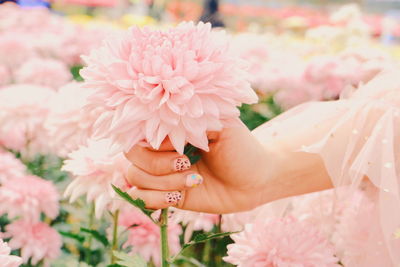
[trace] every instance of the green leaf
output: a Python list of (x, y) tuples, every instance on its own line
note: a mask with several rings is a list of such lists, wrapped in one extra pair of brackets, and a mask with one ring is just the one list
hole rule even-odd
[(138, 198), (139, 199), (134, 199), (125, 192), (124, 192), (119, 188), (113, 185), (112, 186), (112, 187), (117, 194), (129, 203), (134, 206), (141, 210), (144, 214), (148, 216), (154, 223), (156, 223), (152, 217), (151, 216), (154, 211), (149, 209), (146, 209), (145, 207), (145, 203), (142, 199)]
[(109, 264), (111, 265), (107, 265), (107, 267), (126, 267), (128, 266), (117, 264)]
[(233, 234), (238, 232), (222, 232), (224, 233), (208, 234), (199, 234), (195, 236), (193, 240), (183, 245), (182, 250), (186, 249), (187, 248), (196, 244), (202, 243), (209, 240), (213, 240), (214, 239), (232, 235)]
[(185, 249), (194, 245), (205, 242), (205, 241), (212, 240), (218, 238), (229, 236), (232, 234), (239, 233), (237, 232), (222, 232), (224, 233), (219, 233), (213, 234), (215, 233), (207, 234), (197, 234), (193, 239), (193, 240), (183, 245), (182, 248), (179, 253), (174, 256), (171, 261), (171, 263), (173, 263), (177, 260), (182, 258), (181, 254), (182, 254)]
[(69, 232), (59, 231), (60, 234), (65, 237), (71, 238), (76, 240), (80, 243), (83, 243), (85, 239), (85, 237), (78, 234), (71, 233)]
[(79, 82), (80, 82), (84, 80), (81, 76), (80, 74), (80, 70), (84, 67), (80, 65), (74, 65), (76, 66), (72, 66), (70, 70), (72, 75), (73, 75), (73, 79)]
[(194, 164), (201, 159), (201, 155), (199, 154), (199, 150), (198, 148), (191, 145), (192, 144), (187, 144), (184, 149), (184, 154), (189, 158), (190, 162), (192, 165)]
[(119, 260), (117, 260), (117, 264), (128, 267), (147, 267), (147, 264), (143, 258), (136, 254), (132, 255), (129, 255), (123, 252), (115, 251), (113, 252), (114, 256)]
[(81, 231), (89, 234), (93, 236), (93, 238), (94, 238), (104, 245), (106, 248), (109, 244), (109, 242), (106, 236), (95, 230), (93, 230), (81, 227), (80, 229)]

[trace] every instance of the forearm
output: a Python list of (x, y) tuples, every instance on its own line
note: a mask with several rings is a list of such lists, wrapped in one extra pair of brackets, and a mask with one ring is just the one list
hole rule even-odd
[(332, 188), (332, 183), (323, 161), (321, 157), (317, 154), (302, 152), (301, 148), (319, 140), (323, 136), (325, 135), (333, 122), (327, 122), (317, 127), (309, 128), (287, 133), (283, 135), (275, 137), (271, 137), (269, 142), (264, 143), (269, 169), (266, 170), (264, 188), (262, 201), (265, 203), (284, 198)]

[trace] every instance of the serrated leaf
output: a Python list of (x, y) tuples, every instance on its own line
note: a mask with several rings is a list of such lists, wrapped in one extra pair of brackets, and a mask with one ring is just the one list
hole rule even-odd
[(122, 198), (132, 205), (138, 208), (154, 222), (154, 220), (151, 216), (154, 211), (145, 208), (145, 203), (142, 199), (138, 198), (139, 199), (133, 199), (130, 195), (125, 192), (124, 192), (119, 188), (113, 185), (112, 186), (112, 187), (117, 194)]
[(118, 260), (117, 259), (117, 264), (128, 267), (147, 267), (147, 264), (143, 258), (136, 254), (132, 255), (129, 255), (123, 252), (118, 251), (114, 251), (113, 253), (114, 255)]
[(85, 228), (81, 227), (80, 229), (81, 231), (89, 234), (93, 236), (93, 238), (94, 238), (104, 245), (106, 248), (109, 244), (109, 242), (106, 236), (98, 232), (98, 231)]
[(59, 231), (59, 232), (62, 236), (77, 240), (78, 242), (83, 243), (85, 239), (85, 237), (78, 234), (71, 233), (69, 232)]
[(223, 232), (225, 233), (207, 234), (199, 234), (194, 237), (193, 240), (183, 245), (182, 250), (183, 250), (193, 245), (205, 242), (205, 241), (212, 240), (218, 238), (225, 237), (233, 234), (238, 232)]

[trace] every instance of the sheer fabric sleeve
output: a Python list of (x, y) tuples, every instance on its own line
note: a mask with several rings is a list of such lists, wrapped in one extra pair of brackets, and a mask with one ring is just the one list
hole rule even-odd
[(298, 146), (294, 150), (318, 154), (322, 159), (335, 188), (346, 188), (348, 195), (357, 190), (365, 179), (371, 182), (378, 191), (378, 212), (380, 228), (383, 234), (385, 243), (393, 263), (400, 264), (400, 71), (391, 71), (382, 74), (357, 90), (350, 98), (329, 102), (318, 102), (304, 104), (293, 109), (254, 130), (253, 133), (262, 143), (267, 144), (274, 140), (282, 140), (282, 136), (286, 136), (286, 140), (295, 139), (299, 136), (307, 136), (298, 141)]

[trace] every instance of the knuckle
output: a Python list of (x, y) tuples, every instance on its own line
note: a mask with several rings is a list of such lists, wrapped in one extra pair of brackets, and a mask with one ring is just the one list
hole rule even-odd
[(127, 180), (130, 185), (137, 185), (138, 178), (139, 174), (137, 167), (136, 167), (133, 165), (131, 165), (128, 169), (128, 171), (126, 177)]

